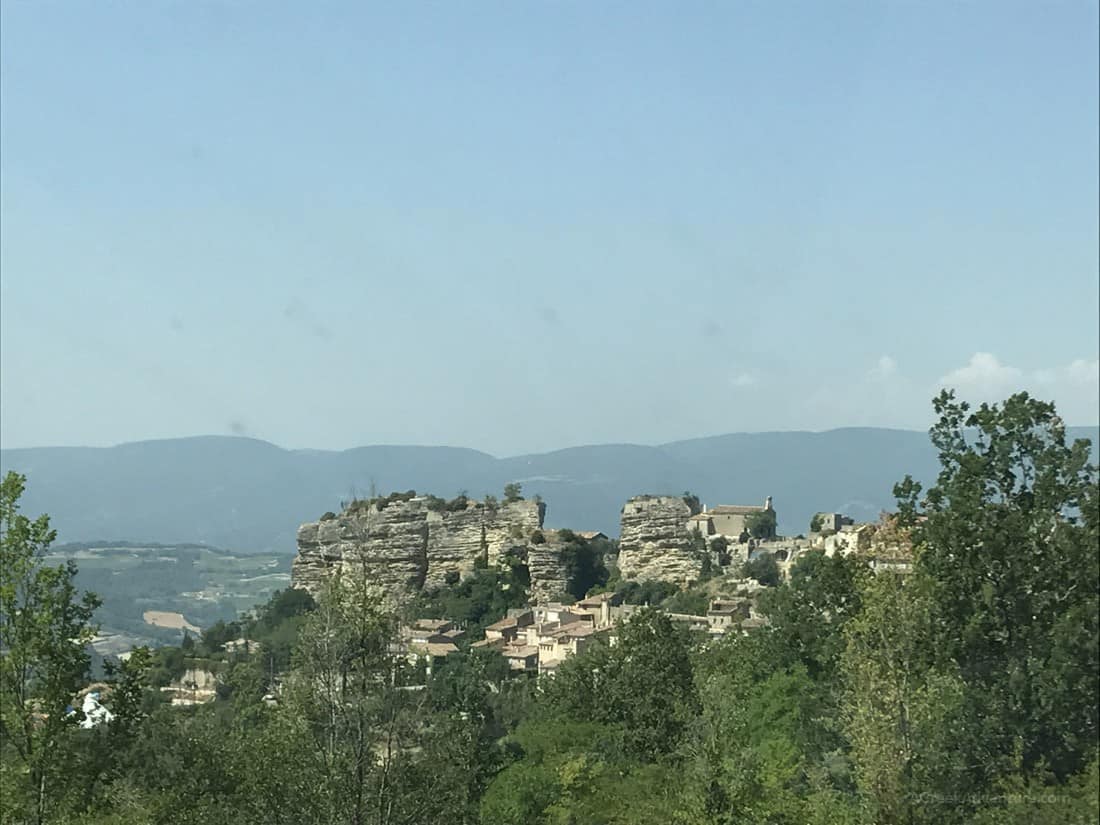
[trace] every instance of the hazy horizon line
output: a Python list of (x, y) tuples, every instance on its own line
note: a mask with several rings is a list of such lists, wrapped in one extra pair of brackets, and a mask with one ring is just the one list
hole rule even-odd
[[(308, 452), (337, 454), (362, 449), (388, 448), (425, 449), (447, 449), (474, 452), (499, 460), (535, 455), (545, 455), (570, 450), (600, 447), (636, 447), (656, 449), (673, 445), (733, 436), (790, 435), (822, 435), (843, 431), (866, 430), (927, 434), (928, 430), (904, 427), (869, 425), (851, 425), (817, 430), (804, 428), (792, 429), (728, 431), (652, 443), (626, 441), (616, 442), (588, 442), (538, 451), (528, 451), (511, 454), (496, 454), (478, 448), (451, 444), (371, 443), (339, 448), (288, 447), (267, 439), (245, 434), (225, 433), (212, 433), (139, 439), (103, 445), (73, 444), (44, 444), (10, 447), (0, 443), (0, 450), (7, 452), (26, 450), (108, 450), (137, 445), (179, 441), (221, 439), (257, 442), (285, 452)], [(1090, 424), (1066, 424), (1067, 429), (1100, 429), (1100, 422)]]

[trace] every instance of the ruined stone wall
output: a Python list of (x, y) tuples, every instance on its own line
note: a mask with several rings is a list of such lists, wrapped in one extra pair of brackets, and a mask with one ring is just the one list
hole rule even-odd
[(682, 583), (700, 579), (703, 561), (693, 548), (692, 537), (685, 528), (692, 510), (682, 497), (662, 496), (635, 496), (624, 505), (621, 516), (620, 547), (618, 565), (623, 579), (644, 580), (658, 580)]
[(292, 565), (292, 584), (317, 596), (330, 576), (345, 566), (360, 571), (364, 564), (370, 576), (389, 593), (442, 585), (449, 573), (468, 575), (480, 558), (494, 565), (511, 549), (527, 549), (531, 534), (542, 526), (546, 506), (533, 501), (504, 502), (493, 507), (472, 500), (461, 510), (430, 510), (424, 496), (409, 500), (355, 507), (327, 520), (302, 524), (298, 531), (298, 554)]

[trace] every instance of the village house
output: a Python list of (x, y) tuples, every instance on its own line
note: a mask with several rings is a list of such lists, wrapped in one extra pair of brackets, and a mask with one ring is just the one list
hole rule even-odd
[(715, 635), (723, 635), (732, 628), (739, 628), (742, 620), (750, 618), (750, 602), (746, 599), (729, 600), (717, 599), (712, 600), (706, 614), (706, 619), (711, 633)]
[(876, 529), (874, 524), (865, 523), (842, 525), (836, 533), (824, 537), (820, 542), (820, 546), (828, 557), (836, 554), (847, 555), (853, 552), (870, 550)]
[(456, 627), (451, 621), (430, 619), (420, 619), (408, 627), (401, 628), (399, 635), (399, 649), (403, 650), (411, 665), (423, 660), (426, 665), (426, 672), (430, 675), (434, 662), (458, 652), (456, 642), (464, 636), (464, 631)]
[(744, 505), (719, 505), (708, 509), (705, 505), (702, 512), (689, 518), (686, 525), (689, 532), (697, 531), (705, 537), (719, 535), (737, 543), (748, 538), (749, 519), (754, 515), (765, 512), (775, 512), (769, 495), (762, 506)]
[[(485, 638), (472, 644), (471, 648), (496, 650), (503, 656), (511, 671), (552, 677), (564, 661), (584, 650), (598, 638), (602, 637), (613, 646), (616, 641), (616, 625), (644, 607), (623, 603), (622, 594), (600, 593), (570, 604), (550, 602), (523, 608), (509, 609), (505, 617), (485, 627)], [(752, 579), (738, 582), (731, 595), (710, 600), (705, 615), (668, 614), (670, 619), (715, 638), (765, 623), (752, 609), (753, 594), (763, 587)], [(450, 634), (456, 630), (450, 622), (438, 620), (423, 620), (404, 630), (411, 661), (420, 656), (432, 660), (455, 651)]]
[(614, 624), (615, 619), (622, 613), (622, 595), (613, 593), (604, 593), (591, 596), (577, 602), (572, 609), (578, 612), (589, 614), (593, 617), (594, 626), (598, 628), (609, 627)]
[(905, 572), (911, 569), (912, 549), (907, 540), (898, 538), (896, 532), (886, 528), (881, 523), (843, 523), (836, 532), (813, 535), (813, 548), (830, 557), (836, 555), (846, 556), (858, 552), (866, 557), (872, 570), (878, 572), (884, 570), (894, 570)]
[(261, 652), (261, 644), (256, 641), (243, 638), (239, 638), (225, 642), (224, 647), (225, 652), (229, 654), (255, 654)]
[(633, 611), (636, 607), (621, 604), (621, 597), (615, 594), (599, 594), (570, 606), (554, 602), (538, 605), (531, 608), (510, 610), (506, 617), (486, 627), (484, 640), (474, 643), (471, 647), (497, 649), (504, 657), (512, 670), (552, 675), (565, 659), (580, 652), (599, 634), (610, 632), (617, 620)]
[(712, 599), (704, 616), (669, 613), (669, 618), (674, 621), (686, 625), (692, 630), (705, 633), (712, 638), (719, 638), (731, 632), (743, 632), (751, 626), (759, 626), (762, 620), (753, 610), (751, 597)]

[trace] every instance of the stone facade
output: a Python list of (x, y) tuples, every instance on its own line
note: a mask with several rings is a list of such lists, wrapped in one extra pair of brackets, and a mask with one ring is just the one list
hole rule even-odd
[[(539, 502), (523, 500), (490, 506), (473, 500), (458, 510), (429, 510), (427, 497), (415, 497), (409, 500), (353, 506), (339, 515), (301, 525), (297, 535), (298, 553), (292, 564), (292, 585), (318, 595), (328, 577), (341, 568), (365, 565), (371, 577), (390, 594), (444, 584), (448, 574), (468, 575), (480, 559), (494, 566), (507, 552), (527, 556), (532, 533), (541, 528), (546, 506)], [(543, 563), (544, 575), (552, 574), (551, 564)]]
[(710, 509), (704, 508), (703, 512), (689, 517), (686, 528), (690, 531), (698, 530), (704, 537), (718, 535), (737, 541), (749, 532), (749, 521), (752, 516), (765, 512), (774, 511), (770, 495), (762, 506), (742, 505), (719, 505)]
[(629, 500), (623, 508), (621, 516), (621, 529), (618, 565), (623, 578), (637, 580), (660, 580), (681, 583), (699, 580), (702, 568), (702, 559), (686, 526), (692, 514), (690, 506), (681, 497), (661, 496), (637, 496)]

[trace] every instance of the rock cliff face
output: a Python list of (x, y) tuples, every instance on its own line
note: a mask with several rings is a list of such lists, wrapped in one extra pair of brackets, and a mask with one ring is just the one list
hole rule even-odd
[(620, 547), (618, 565), (623, 579), (646, 580), (660, 580), (681, 583), (697, 580), (701, 576), (702, 560), (694, 549), (692, 539), (685, 526), (693, 510), (681, 497), (657, 496), (636, 496), (628, 501), (622, 509)]
[(365, 565), (376, 582), (390, 592), (442, 585), (449, 573), (468, 574), (480, 558), (492, 565), (513, 548), (527, 548), (531, 534), (542, 526), (546, 506), (532, 501), (504, 502), (493, 507), (472, 500), (459, 510), (430, 509), (427, 497), (415, 497), (405, 501), (392, 501), (351, 508), (334, 517), (301, 525), (297, 533), (298, 555), (292, 564), (292, 585), (318, 595), (328, 577), (341, 568)]
[(527, 563), (531, 578), (531, 596), (538, 602), (546, 602), (557, 598), (567, 591), (568, 578), (562, 558), (563, 544), (555, 541), (527, 547)]

